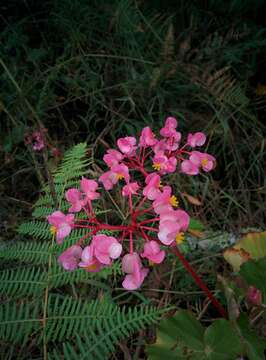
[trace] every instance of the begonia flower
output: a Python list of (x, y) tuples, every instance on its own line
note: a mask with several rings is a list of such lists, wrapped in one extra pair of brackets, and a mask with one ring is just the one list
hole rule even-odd
[(187, 142), (189, 146), (193, 147), (200, 146), (204, 145), (204, 144), (206, 140), (206, 135), (204, 133), (200, 132), (195, 132), (197, 133), (191, 134), (191, 133), (188, 135)]
[(109, 149), (108, 151), (107, 149), (107, 154), (104, 155), (103, 159), (104, 161), (110, 168), (119, 163), (123, 158), (125, 156), (118, 151), (114, 149)]
[(104, 174), (100, 176), (99, 181), (103, 183), (105, 190), (111, 190), (113, 187), (119, 180), (124, 179), (128, 184), (129, 180), (129, 171), (127, 166), (123, 164), (120, 164), (113, 166), (110, 171), (105, 172)]
[(75, 215), (71, 214), (66, 215), (60, 211), (56, 211), (47, 217), (48, 222), (53, 226), (56, 234), (56, 239), (59, 245), (60, 244), (61, 244), (64, 238), (69, 235), (71, 231), (74, 224), (74, 216)]
[(154, 169), (159, 171), (162, 175), (165, 174), (175, 172), (176, 168), (177, 162), (176, 158), (172, 156), (173, 157), (168, 158), (163, 152), (160, 152), (156, 153), (153, 159), (153, 167)]
[(130, 183), (126, 185), (122, 188), (122, 195), (125, 196), (130, 196), (128, 195), (132, 194), (136, 195), (138, 190), (140, 187), (138, 183), (136, 182), (132, 182), (134, 183)]
[(71, 271), (75, 270), (78, 266), (79, 261), (81, 256), (82, 250), (82, 248), (81, 247), (77, 245), (74, 245), (70, 247), (61, 254), (58, 259), (59, 263), (63, 266), (65, 270)]
[(160, 135), (164, 137), (169, 137), (173, 136), (176, 131), (177, 130), (175, 130), (178, 124), (176, 119), (173, 117), (168, 117), (165, 122), (165, 126), (160, 130)]
[(82, 179), (80, 182), (80, 186), (85, 196), (86, 200), (94, 200), (99, 198), (100, 196), (101, 195), (97, 192), (96, 191), (98, 187), (98, 183), (96, 181), (87, 179), (88, 178), (82, 177)]
[(98, 272), (104, 266), (99, 261), (94, 255), (94, 248), (92, 244), (90, 245), (85, 247), (82, 252), (81, 257), (81, 262), (78, 263), (79, 267), (81, 267), (90, 272)]
[(160, 220), (158, 236), (159, 239), (163, 244), (168, 245), (172, 244), (176, 239), (176, 236), (181, 232), (182, 232), (186, 231), (189, 225), (189, 221), (190, 219), (188, 214), (183, 210), (171, 210), (160, 214)]
[(174, 151), (178, 149), (179, 148), (179, 144), (181, 139), (181, 133), (174, 130), (172, 136), (167, 138), (165, 142), (165, 149), (169, 151)]
[(144, 279), (148, 273), (149, 270), (147, 268), (143, 268), (139, 255), (136, 253), (132, 253), (134, 254), (128, 254), (123, 257), (122, 262), (122, 271), (128, 274), (129, 275), (126, 275), (124, 280), (122, 284), (123, 287), (128, 290), (135, 290), (139, 288), (144, 280)]
[(247, 300), (250, 304), (258, 306), (262, 304), (262, 295), (260, 290), (253, 286), (249, 286), (247, 291), (246, 298)]
[(106, 265), (110, 265), (112, 261), (112, 259), (117, 259), (121, 254), (122, 250), (122, 246), (117, 240), (115, 237), (104, 235), (106, 234), (101, 234), (93, 236), (92, 240), (92, 244), (94, 249), (94, 254), (97, 260), (101, 263)]
[(36, 131), (32, 133), (32, 147), (34, 151), (39, 151), (43, 149), (45, 145), (44, 140), (43, 134), (39, 131)]
[(192, 151), (190, 156), (189, 159), (191, 162), (197, 166), (202, 168), (205, 172), (209, 172), (210, 171), (215, 167), (216, 163), (216, 159), (211, 155), (206, 153), (202, 153), (197, 151)]
[(174, 207), (178, 206), (178, 202), (175, 196), (170, 194), (173, 192), (170, 186), (164, 186), (163, 189), (163, 191), (157, 196), (152, 205), (155, 212), (155, 213), (159, 214), (170, 210), (171, 212), (173, 205)]
[(118, 139), (117, 144), (118, 147), (120, 151), (124, 154), (128, 156), (133, 156), (135, 153), (137, 147), (136, 146), (136, 139), (133, 137), (126, 137)]
[(164, 260), (165, 256), (165, 251), (160, 249), (160, 247), (158, 243), (155, 241), (153, 240), (146, 243), (145, 242), (144, 248), (144, 252), (140, 255), (144, 258), (146, 258), (152, 262), (158, 264), (162, 262)]
[(143, 195), (147, 197), (150, 200), (154, 200), (161, 192), (159, 188), (160, 188), (161, 184), (161, 178), (158, 174), (154, 173), (152, 173), (148, 175), (145, 180), (146, 185), (143, 190)]
[(198, 175), (199, 173), (199, 166), (193, 163), (192, 161), (188, 160), (183, 160), (181, 164), (181, 172), (182, 172), (188, 175)]
[(72, 206), (70, 207), (68, 211), (71, 212), (79, 212), (85, 204), (85, 202), (81, 192), (78, 189), (72, 188), (68, 190), (67, 190), (65, 194), (66, 200), (71, 203)]
[(153, 146), (157, 143), (157, 139), (156, 139), (154, 134), (150, 128), (151, 127), (144, 127), (141, 134), (139, 144), (140, 142), (140, 146), (146, 147)]

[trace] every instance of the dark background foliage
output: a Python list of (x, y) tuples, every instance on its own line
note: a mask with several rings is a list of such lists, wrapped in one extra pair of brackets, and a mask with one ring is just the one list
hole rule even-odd
[(262, 226), (264, 221), (265, 181), (265, 141), (265, 90), (262, 86), (265, 82), (265, 19), (263, 15), (265, 1), (131, 1), (127, 0), (107, 1), (64, 0), (60, 1), (25, 1), (2, 2), (0, 6), (1, 16), (0, 52), (1, 102), (1, 197), (4, 232), (8, 234), (20, 217), (26, 215), (29, 205), (36, 197), (40, 186), (32, 157), (22, 141), (26, 130), (38, 128), (38, 117), (47, 130), (53, 145), (63, 151), (79, 141), (86, 141), (93, 146), (96, 160), (103, 154), (104, 146), (113, 146), (117, 138), (128, 134), (137, 135), (143, 126), (149, 124), (157, 131), (167, 115), (173, 115), (178, 118), (181, 132), (205, 130), (209, 135), (208, 151), (217, 156), (218, 164), (212, 178), (185, 179), (178, 175), (172, 177), (179, 190), (201, 198), (203, 206), (195, 213), (215, 228), (233, 230), (249, 226)]

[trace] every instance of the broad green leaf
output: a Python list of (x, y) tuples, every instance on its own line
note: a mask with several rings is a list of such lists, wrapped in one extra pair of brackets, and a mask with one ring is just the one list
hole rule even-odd
[(253, 286), (260, 290), (262, 294), (263, 303), (265, 304), (266, 302), (266, 257), (256, 261), (252, 260), (249, 261), (242, 265), (240, 271), (241, 276), (245, 279), (248, 284)]
[(233, 360), (242, 352), (240, 337), (232, 323), (224, 319), (218, 319), (205, 330), (200, 323), (189, 311), (181, 310), (171, 318), (165, 320), (159, 325), (157, 339), (155, 344), (147, 346), (148, 360), (172, 359), (209, 360)]
[(203, 349), (203, 344), (204, 328), (196, 318), (189, 312), (184, 310), (180, 310), (174, 317), (174, 322), (176, 326), (176, 333), (180, 340), (189, 348), (199, 351)]
[(266, 256), (266, 231), (262, 232), (259, 232), (249, 233), (242, 238), (234, 247), (236, 249), (243, 249), (249, 253), (252, 259), (258, 259)]
[(245, 347), (245, 354), (248, 356), (249, 360), (260, 360), (264, 358), (264, 350), (266, 350), (266, 341), (263, 339), (257, 336), (257, 335), (249, 326), (249, 322), (247, 317), (245, 314), (241, 314), (241, 315), (238, 321), (239, 329), (241, 333), (242, 339), (242, 343), (244, 343)]
[(146, 346), (146, 351), (148, 355), (148, 360), (160, 360), (165, 357), (170, 360), (180, 360), (184, 359), (183, 354), (182, 347), (179, 346), (179, 342), (177, 338), (176, 331), (176, 326), (175, 321), (173, 316), (172, 318), (163, 320), (160, 325), (157, 332), (156, 342), (154, 344)]
[(255, 260), (266, 256), (266, 232), (255, 232), (253, 233), (249, 233), (246, 235), (238, 242), (232, 247), (226, 250), (223, 255), (226, 261), (233, 267), (234, 271), (238, 272), (242, 264), (251, 258)]
[(235, 359), (241, 352), (241, 345), (240, 340), (236, 331), (233, 327), (230, 322), (224, 319), (217, 319), (212, 325), (208, 327), (204, 335), (205, 349), (206, 359), (215, 360), (222, 360)]

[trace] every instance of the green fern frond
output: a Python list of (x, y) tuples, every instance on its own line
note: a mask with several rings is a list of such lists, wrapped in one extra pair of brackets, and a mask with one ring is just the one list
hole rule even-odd
[(47, 263), (49, 254), (49, 243), (45, 242), (24, 242), (20, 241), (10, 246), (5, 245), (2, 249), (0, 253), (0, 258), (8, 260), (19, 260), (23, 262), (39, 264), (43, 263)]
[[(158, 309), (145, 306), (127, 310), (124, 306), (121, 310), (119, 307), (114, 307), (111, 313), (97, 313), (95, 317), (89, 316), (86, 323), (90, 324), (83, 335), (79, 330), (74, 340), (74, 343), (70, 342), (63, 343), (63, 348), (61, 350), (54, 350), (50, 355), (49, 359), (59, 359), (63, 358), (68, 360), (83, 359), (94, 359), (101, 360), (107, 357), (114, 350), (117, 343), (150, 324), (157, 322), (165, 311), (170, 309)], [(69, 320), (71, 322), (71, 316)]]
[(18, 295), (19, 296), (24, 296), (35, 295), (40, 294), (42, 290), (46, 287), (47, 276), (46, 272), (40, 268), (32, 267), (30, 268), (24, 268), (5, 270), (0, 272), (0, 284), (1, 282), (0, 293), (1, 295), (10, 296)]
[(85, 158), (86, 154), (86, 143), (80, 143), (68, 151), (67, 151), (61, 164), (55, 174), (54, 180), (56, 184), (65, 184), (71, 180), (80, 178), (86, 171), (91, 162), (90, 160)]
[(88, 302), (74, 299), (70, 297), (64, 297), (63, 300), (60, 296), (51, 295), (49, 299), (48, 314), (48, 319), (46, 327), (46, 337), (47, 341), (61, 341), (73, 338), (73, 334), (82, 334), (87, 332), (89, 327), (95, 327), (97, 322), (101, 319), (111, 317), (117, 310), (117, 306), (112, 303), (105, 298), (99, 300)]
[[(35, 218), (45, 218), (52, 213), (57, 210), (53, 207), (49, 206), (37, 206), (39, 207), (35, 207), (34, 212), (33, 210), (32, 216)], [(65, 201), (62, 201), (60, 205), (60, 210), (64, 212), (66, 212), (70, 206), (70, 204)]]
[(51, 239), (51, 234), (49, 230), (50, 229), (50, 225), (46, 222), (42, 221), (32, 221), (21, 224), (18, 229), (18, 233), (22, 235), (29, 235), (35, 238), (42, 240), (47, 240)]
[(0, 306), (0, 339), (5, 341), (9, 341), (23, 346), (27, 341), (30, 336), (33, 332), (36, 337), (36, 333), (40, 330), (42, 326), (41, 319), (39, 319), (40, 302), (35, 299), (34, 303), (23, 302), (19, 304), (12, 302), (5, 303)]

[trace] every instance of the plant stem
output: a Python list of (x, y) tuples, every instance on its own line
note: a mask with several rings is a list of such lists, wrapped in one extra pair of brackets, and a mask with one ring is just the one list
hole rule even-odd
[(213, 295), (202, 280), (201, 279), (196, 273), (189, 263), (182, 254), (179, 250), (178, 247), (176, 247), (172, 249), (173, 253), (177, 256), (182, 263), (185, 268), (191, 275), (198, 286), (202, 289), (214, 306), (218, 311), (222, 317), (227, 318), (226, 312), (224, 308), (220, 303)]

